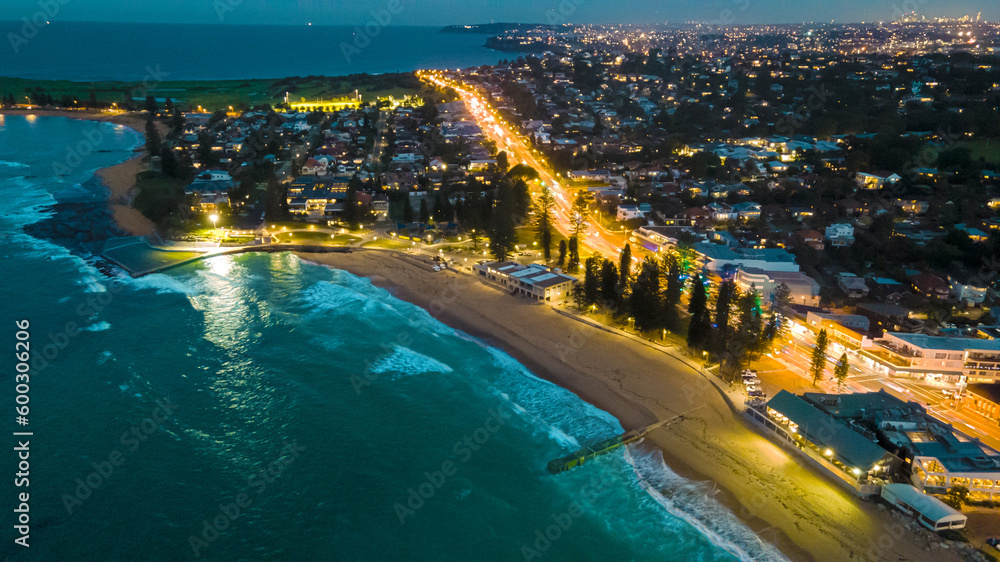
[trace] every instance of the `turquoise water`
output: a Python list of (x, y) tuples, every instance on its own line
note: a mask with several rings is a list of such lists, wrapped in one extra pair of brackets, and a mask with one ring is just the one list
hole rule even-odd
[[(2, 299), (0, 336), (13, 346), (14, 319), (29, 318), (36, 362), (31, 381), (31, 548), (5, 545), (2, 554), (18, 560), (604, 560), (687, 560), (778, 559), (782, 557), (711, 498), (711, 487), (679, 478), (657, 456), (632, 447), (556, 477), (546, 473), (546, 463), (586, 442), (622, 431), (616, 419), (574, 395), (537, 378), (510, 357), (444, 325), (363, 278), (303, 262), (289, 253), (221, 257), (137, 280), (102, 275), (89, 258), (23, 234), (20, 228), (47, 215), (52, 193), (88, 179), (95, 168), (121, 160), (138, 140), (134, 132), (105, 124), (107, 153), (93, 153), (70, 176), (54, 178), (50, 162), (94, 124), (57, 118), (6, 118), (0, 129), (0, 253), (9, 290)], [(14, 489), (9, 483), (4, 502), (12, 502)]]

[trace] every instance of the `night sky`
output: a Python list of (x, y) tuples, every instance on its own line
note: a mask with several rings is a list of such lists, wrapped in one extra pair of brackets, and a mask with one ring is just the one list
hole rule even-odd
[(993, 0), (712, 0), (697, 2), (685, 0), (290, 0), (110, 0), (1, 0), (0, 20), (18, 20), (35, 14), (46, 1), (59, 9), (50, 19), (65, 21), (112, 21), (229, 24), (301, 24), (328, 25), (363, 24), (372, 19), (372, 10), (381, 11), (395, 4), (402, 7), (389, 23), (393, 25), (439, 25), (484, 23), (492, 21), (546, 23), (562, 22), (575, 23), (680, 23), (688, 21), (741, 24), (764, 23), (888, 21), (914, 9), (919, 13), (931, 17), (955, 17), (980, 13), (985, 20), (1000, 21), (1000, 2)]

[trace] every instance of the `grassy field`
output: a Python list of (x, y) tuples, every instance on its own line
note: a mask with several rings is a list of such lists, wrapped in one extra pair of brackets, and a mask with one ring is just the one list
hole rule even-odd
[(400, 250), (411, 247), (411, 243), (388, 238), (379, 238), (379, 239), (370, 241), (364, 244), (363, 247), (380, 248)]
[[(381, 97), (392, 96), (398, 99), (406, 95), (418, 95), (421, 85), (412, 74), (388, 74), (383, 75), (355, 75), (344, 77), (298, 77), (275, 80), (181, 81), (166, 81), (155, 84), (153, 89), (146, 90), (139, 82), (85, 82), (38, 80), (15, 78), (0, 78), (0, 96), (12, 95), (20, 103), (37, 103), (36, 96), (39, 89), (52, 96), (56, 104), (66, 97), (84, 105), (92, 98), (103, 104), (117, 103), (120, 107), (126, 99), (144, 100), (147, 94), (160, 99), (170, 98), (186, 110), (195, 110), (200, 106), (209, 112), (242, 105), (249, 106), (266, 103), (273, 105), (284, 101), (286, 92), (291, 103), (354, 97), (356, 89), (364, 101), (373, 101)], [(136, 101), (141, 108), (144, 102)]]
[(977, 162), (981, 156), (988, 163), (1000, 164), (1000, 140), (996, 139), (980, 139), (962, 143), (961, 144), (968, 147), (971, 152), (970, 156), (973, 162)]

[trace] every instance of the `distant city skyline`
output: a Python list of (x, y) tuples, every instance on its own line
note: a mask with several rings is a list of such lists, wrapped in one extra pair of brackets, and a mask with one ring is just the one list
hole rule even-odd
[(624, 0), (611, 4), (594, 0), (464, 0), (378, 0), (365, 2), (336, 0), (296, 0), (291, 6), (272, 0), (133, 0), (125, 5), (117, 0), (48, 0), (6, 0), (0, 8), (0, 20), (20, 20), (44, 11), (48, 5), (48, 19), (56, 21), (87, 21), (216, 24), (359, 25), (380, 17), (389, 25), (440, 26), (498, 22), (620, 24), (704, 22), (719, 24), (744, 24), (826, 22), (847, 23), (889, 21), (913, 10), (930, 18), (971, 16), (991, 21), (1000, 20), (1000, 4), (993, 0), (847, 0), (840, 2), (793, 2), (789, 0), (717, 0), (713, 2), (697, 3), (669, 0), (653, 3), (637, 0)]

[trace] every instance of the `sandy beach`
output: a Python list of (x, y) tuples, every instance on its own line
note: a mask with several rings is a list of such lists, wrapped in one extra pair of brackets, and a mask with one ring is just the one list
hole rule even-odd
[(616, 416), (627, 430), (687, 412), (684, 421), (652, 432), (642, 446), (659, 447), (671, 469), (690, 480), (713, 482), (720, 490), (716, 497), (766, 540), (794, 560), (960, 560), (956, 552), (935, 548), (927, 532), (915, 530), (902, 519), (875, 503), (862, 501), (797, 462), (788, 452), (754, 432), (732, 410), (715, 386), (684, 361), (623, 336), (587, 325), (542, 305), (511, 296), (464, 273), (435, 272), (418, 258), (397, 252), (361, 251), (348, 254), (301, 254), (301, 258), (361, 275), (392, 291), (397, 297), (422, 307), (444, 323), (480, 338), (512, 355), (541, 377), (570, 390), (588, 402)]
[[(132, 203), (135, 193), (136, 175), (147, 168), (143, 160), (146, 152), (140, 147), (129, 160), (117, 165), (99, 170), (96, 174), (110, 190), (108, 203), (113, 213), (114, 219), (121, 229), (132, 235), (151, 235), (155, 230), (155, 224), (133, 208)], [(126, 126), (140, 132), (145, 131), (145, 119), (139, 114), (112, 114), (88, 111), (32, 110), (12, 109), (3, 109), (0, 113), (4, 115), (23, 115), (52, 116), (95, 121), (104, 121)], [(162, 135), (166, 133), (166, 127), (161, 123), (157, 123)]]

